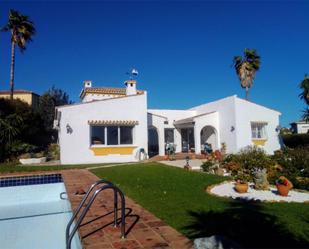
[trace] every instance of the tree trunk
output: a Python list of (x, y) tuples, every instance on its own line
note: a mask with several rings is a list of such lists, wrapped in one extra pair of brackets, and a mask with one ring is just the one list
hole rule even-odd
[(12, 42), (11, 53), (11, 60), (10, 77), (10, 99), (13, 100), (14, 88), (14, 76), (15, 60), (15, 44), (16, 46), (15, 42)]
[(246, 97), (245, 97), (248, 102), (249, 99), (249, 89), (250, 88), (246, 87)]

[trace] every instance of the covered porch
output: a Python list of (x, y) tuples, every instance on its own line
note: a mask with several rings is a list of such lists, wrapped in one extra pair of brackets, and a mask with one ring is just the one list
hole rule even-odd
[[(162, 122), (154, 124), (148, 127), (148, 149), (150, 157), (158, 155), (162, 157), (162, 156), (166, 155), (166, 145), (171, 143), (176, 146), (176, 154), (181, 157), (185, 154), (189, 156), (193, 154), (198, 155), (204, 154), (207, 148), (213, 151), (220, 148), (220, 142), (218, 128), (218, 116), (217, 112), (212, 112), (201, 115), (193, 116), (189, 118), (176, 120), (172, 123), (167, 122), (168, 118), (162, 119)], [(167, 127), (166, 123), (170, 124)], [(155, 150), (151, 150), (153, 147)]]
[(220, 148), (219, 138), (217, 130), (212, 122), (207, 121), (199, 119), (199, 116), (193, 117), (176, 121), (174, 123), (175, 128), (180, 131), (181, 137), (181, 152), (186, 153), (194, 153), (198, 155), (206, 152), (206, 150), (209, 152)]

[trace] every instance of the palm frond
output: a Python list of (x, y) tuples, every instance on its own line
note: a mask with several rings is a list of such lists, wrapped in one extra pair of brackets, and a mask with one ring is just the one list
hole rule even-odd
[(26, 45), (27, 43), (32, 41), (32, 37), (35, 35), (36, 31), (34, 25), (34, 23), (30, 20), (28, 16), (22, 14), (15, 10), (11, 9), (9, 13), (9, 20), (7, 24), (2, 30), (5, 31), (11, 31), (12, 35), (11, 40), (13, 43), (17, 44), (20, 49), (22, 52), (26, 49)]
[(255, 49), (249, 49), (245, 48), (243, 57), (239, 56), (234, 56), (233, 61), (235, 70), (239, 78), (241, 85), (242, 88), (248, 88), (252, 87), (254, 78), (255, 78), (256, 72), (260, 67), (261, 61), (260, 57)]
[(305, 101), (306, 104), (309, 105), (309, 76), (306, 74), (299, 87), (300, 87), (302, 91), (299, 95), (300, 98)]
[(302, 119), (307, 122), (309, 122), (309, 108), (307, 107), (303, 112)]

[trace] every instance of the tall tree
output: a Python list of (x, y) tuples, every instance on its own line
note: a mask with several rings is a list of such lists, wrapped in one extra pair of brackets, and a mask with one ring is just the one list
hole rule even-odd
[(53, 98), (55, 106), (59, 106), (68, 104), (72, 104), (72, 101), (69, 100), (69, 96), (66, 92), (59, 88), (56, 88), (53, 84), (52, 88), (49, 89), (47, 93)]
[(9, 13), (9, 18), (8, 22), (2, 30), (5, 31), (10, 31), (11, 33), (11, 58), (10, 81), (10, 99), (13, 99), (14, 89), (14, 85), (15, 55), (15, 51), (16, 45), (21, 49), (19, 50), (23, 53), (25, 51), (27, 43), (32, 41), (32, 38), (35, 33), (35, 28), (33, 23), (29, 18), (28, 16), (23, 15), (17, 11), (11, 9)]
[(39, 102), (38, 113), (39, 113), (43, 122), (45, 129), (50, 135), (50, 142), (55, 142), (57, 139), (57, 132), (54, 130), (53, 125), (54, 118), (55, 112), (55, 107), (58, 106), (63, 105), (70, 104), (73, 102), (69, 100), (69, 96), (66, 92), (61, 89), (57, 88), (53, 85), (52, 87), (41, 96), (40, 95)]
[(309, 76), (306, 74), (304, 78), (300, 84), (300, 87), (302, 91), (299, 95), (300, 98), (307, 104), (307, 108), (303, 111), (303, 115), (302, 118), (307, 122), (309, 122), (309, 89)]
[(53, 127), (53, 123), (55, 110), (55, 102), (52, 96), (47, 92), (40, 96), (39, 101), (38, 112), (42, 118), (45, 130), (49, 132), (52, 131)]
[(259, 70), (261, 62), (261, 58), (260, 57), (255, 49), (246, 49), (245, 48), (243, 57), (241, 56), (235, 56), (233, 60), (234, 67), (240, 81), (241, 87), (246, 89), (246, 100), (248, 100), (249, 96), (249, 89), (252, 87), (255, 76), (257, 71)]

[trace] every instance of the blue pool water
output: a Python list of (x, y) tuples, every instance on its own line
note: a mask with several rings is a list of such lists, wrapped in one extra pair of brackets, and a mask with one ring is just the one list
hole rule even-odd
[[(62, 181), (61, 175), (48, 175), (50, 176), (32, 177), (28, 177), (0, 178), (0, 249), (65, 249), (65, 232), (66, 226), (72, 215), (70, 202), (66, 198), (66, 194), (61, 195), (66, 199), (60, 199), (60, 194), (67, 191)], [(82, 248), (78, 234), (72, 241), (71, 249), (80, 249)]]

